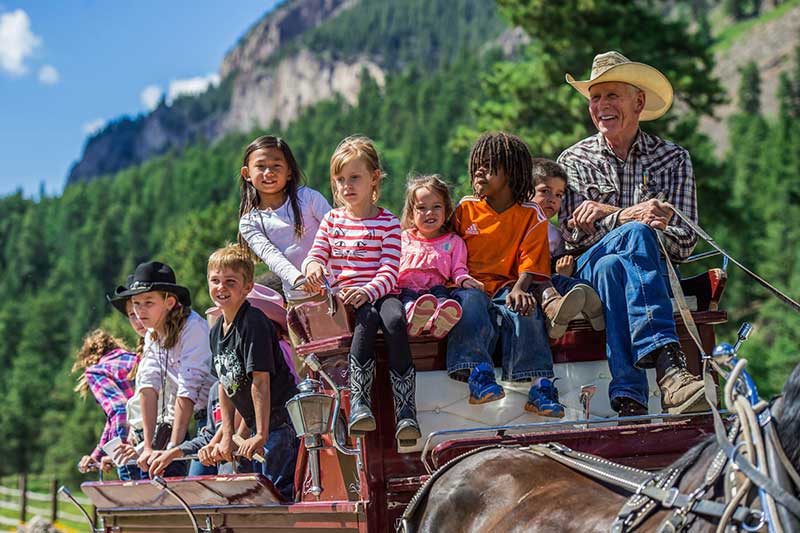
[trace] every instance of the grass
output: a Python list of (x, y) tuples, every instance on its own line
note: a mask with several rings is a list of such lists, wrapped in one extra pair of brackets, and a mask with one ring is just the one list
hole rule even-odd
[(713, 47), (714, 52), (717, 53), (727, 50), (738, 39), (753, 28), (757, 26), (779, 18), (786, 14), (790, 10), (800, 5), (800, 0), (787, 0), (775, 8), (769, 11), (764, 12), (756, 18), (741, 21), (730, 25), (721, 30), (715, 39), (715, 43)]
[[(35, 513), (46, 518), (50, 516), (50, 502), (29, 500), (27, 506), (27, 520), (32, 519)], [(76, 533), (85, 531), (87, 526), (85, 523), (59, 519), (55, 525), (58, 530), (68, 533)], [(30, 476), (27, 490), (45, 494), (50, 490), (49, 478)], [(0, 478), (0, 485), (10, 488), (18, 488), (16, 475)], [(0, 516), (7, 518), (18, 520), (19, 516), (19, 510), (0, 509)], [(60, 500), (59, 509), (74, 515), (80, 513), (70, 503)], [(16, 498), (0, 494), (0, 499), (7, 502), (17, 502)], [(15, 527), (0, 525), (0, 531), (16, 531)]]

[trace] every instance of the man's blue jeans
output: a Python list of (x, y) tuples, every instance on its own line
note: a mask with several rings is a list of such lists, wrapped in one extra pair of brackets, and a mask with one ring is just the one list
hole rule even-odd
[(668, 287), (663, 276), (665, 265), (654, 230), (642, 223), (633, 222), (622, 225), (610, 232), (583, 254), (577, 262), (575, 276), (590, 282), (595, 288), (604, 306), (606, 326), (606, 349), (612, 378), (609, 388), (610, 398), (628, 397), (646, 406), (648, 402), (648, 385), (644, 368), (653, 367), (655, 363), (650, 356), (659, 348), (678, 341)]
[(491, 300), (483, 291), (475, 289), (455, 289), (451, 296), (461, 304), (463, 313), (461, 319), (449, 333), (447, 348), (447, 366), (450, 377), (463, 380), (470, 370), (485, 361), (493, 366), (492, 355), (499, 341), (502, 352), (502, 380), (525, 381), (535, 377), (553, 377), (553, 365), (548, 336), (542, 313), (537, 304), (527, 317), (507, 309), (505, 299), (511, 287), (506, 287), (498, 291)]

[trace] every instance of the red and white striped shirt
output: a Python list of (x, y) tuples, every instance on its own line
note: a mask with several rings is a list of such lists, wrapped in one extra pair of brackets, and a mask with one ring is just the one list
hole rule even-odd
[(337, 208), (328, 212), (321, 222), (311, 249), (303, 267), (310, 261), (317, 261), (326, 266), (335, 280), (334, 286), (363, 288), (372, 302), (396, 290), (398, 280), (401, 249), (401, 228), (398, 218), (382, 207), (376, 217), (356, 219), (347, 215), (344, 208)]

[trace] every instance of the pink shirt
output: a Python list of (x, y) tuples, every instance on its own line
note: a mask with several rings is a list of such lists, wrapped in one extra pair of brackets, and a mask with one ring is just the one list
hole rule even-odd
[(402, 234), (402, 249), (398, 287), (410, 289), (417, 292), (426, 291), (437, 285), (460, 285), (466, 279), (470, 277), (467, 265), (467, 249), (463, 240), (453, 232), (433, 239), (426, 239), (413, 230), (405, 230)]

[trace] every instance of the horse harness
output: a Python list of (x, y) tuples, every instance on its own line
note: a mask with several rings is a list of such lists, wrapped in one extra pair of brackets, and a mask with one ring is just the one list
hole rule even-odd
[[(521, 448), (522, 451), (549, 458), (583, 474), (633, 494), (618, 513), (610, 531), (614, 533), (623, 533), (633, 531), (643, 523), (649, 516), (660, 508), (673, 509), (672, 513), (661, 525), (658, 533), (672, 533), (684, 531), (690, 526), (697, 515), (718, 520), (726, 515), (726, 504), (702, 498), (714, 485), (725, 470), (727, 458), (721, 449), (714, 457), (701, 485), (689, 494), (681, 493), (676, 486), (686, 469), (694, 464), (710, 442), (692, 449), (692, 456), (678, 466), (655, 473), (623, 465), (586, 453), (573, 450), (559, 443), (539, 444)], [(763, 524), (763, 515), (760, 510), (738, 505), (732, 514), (731, 521), (748, 529), (757, 529)]]

